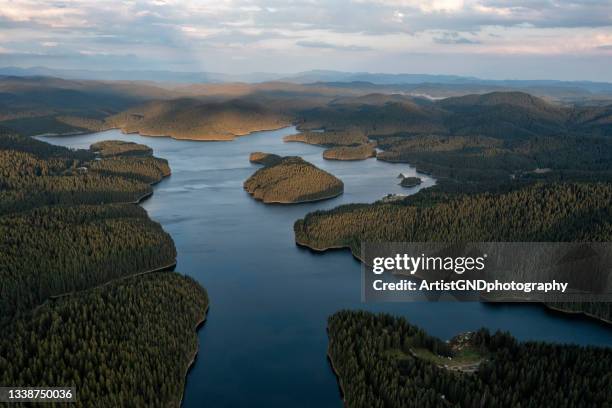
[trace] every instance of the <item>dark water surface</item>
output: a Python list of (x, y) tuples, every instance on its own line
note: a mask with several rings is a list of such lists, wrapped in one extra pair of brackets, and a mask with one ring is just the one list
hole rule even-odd
[[(612, 329), (596, 322), (552, 313), (537, 305), (486, 305), (478, 303), (420, 302), (393, 304), (360, 304), (360, 266), (347, 250), (318, 254), (295, 246), (292, 228), (294, 221), (310, 211), (353, 202), (373, 202), (388, 193), (416, 192), (398, 186), (397, 174), (415, 175), (414, 169), (404, 164), (390, 164), (373, 159), (355, 162), (323, 161), (321, 148), (299, 143), (282, 143), (282, 136), (295, 133), (294, 127), (281, 130), (252, 134), (230, 142), (199, 142), (125, 135), (115, 130), (88, 135), (39, 138), (52, 143), (82, 149), (97, 141), (111, 139), (129, 140), (150, 145), (157, 156), (167, 158), (174, 174), (155, 187), (155, 194), (142, 204), (154, 220), (159, 221), (174, 240), (178, 251), (177, 271), (195, 277), (208, 291), (211, 301), (208, 320), (199, 332), (200, 353), (187, 379), (184, 407), (342, 407), (338, 387), (326, 359), (326, 318), (342, 308), (359, 308), (401, 314), (430, 333), (445, 339), (459, 332), (485, 328), (509, 330), (516, 338), (612, 346)], [(254, 150), (286, 155), (298, 155), (341, 178), (345, 184), (345, 195), (327, 201), (289, 206), (265, 205), (252, 199), (242, 188), (242, 184), (259, 166), (249, 164), (248, 157)], [(430, 186), (435, 182), (426, 176), (423, 186)]]

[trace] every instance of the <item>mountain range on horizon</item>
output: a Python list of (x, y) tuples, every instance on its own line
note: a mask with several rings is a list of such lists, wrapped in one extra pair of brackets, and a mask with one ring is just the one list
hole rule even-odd
[(239, 83), (286, 82), (299, 84), (326, 83), (370, 83), (376, 85), (396, 85), (439, 84), (459, 86), (464, 85), (481, 85), (514, 88), (522, 88), (535, 86), (540, 87), (573, 88), (593, 93), (612, 93), (612, 83), (607, 82), (550, 80), (544, 79), (519, 80), (515, 79), (483, 79), (470, 76), (403, 73), (398, 74), (386, 73), (351, 72), (328, 70), (312, 70), (290, 74), (282, 73), (257, 72), (242, 74), (228, 74), (211, 72), (147, 70), (104, 70), (58, 69), (38, 66), (29, 68), (15, 67), (0, 67), (0, 76), (34, 76), (57, 77), (67, 79), (147, 81), (178, 83)]

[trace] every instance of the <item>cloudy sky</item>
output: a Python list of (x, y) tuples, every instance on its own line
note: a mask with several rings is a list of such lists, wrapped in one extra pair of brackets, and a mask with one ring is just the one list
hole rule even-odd
[(236, 73), (257, 72), (296, 72), (314, 69), (400, 73), (458, 74), (500, 79), (579, 79), (612, 81), (612, 0), (429, 0), (139, 0), (129, 1), (89, 0), (64, 1), (48, 0), (0, 0), (0, 66), (46, 66), (55, 68), (100, 69), (142, 69)]

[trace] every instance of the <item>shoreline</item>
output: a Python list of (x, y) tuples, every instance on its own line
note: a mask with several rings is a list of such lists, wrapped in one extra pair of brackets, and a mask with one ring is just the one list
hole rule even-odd
[[(535, 305), (539, 305), (543, 307), (566, 317), (570, 316), (586, 318), (606, 325), (612, 325), (612, 321), (605, 319), (584, 311), (569, 310), (556, 307), (544, 302), (538, 302), (494, 301), (480, 294), (481, 298), (485, 301), (479, 303), (487, 303), (491, 304), (504, 303), (521, 303), (519, 304), (531, 303)], [(354, 259), (358, 260), (362, 264), (366, 264), (359, 255), (355, 254), (350, 246), (346, 245), (342, 245), (319, 248), (306, 243), (295, 238), (296, 245), (318, 253), (323, 253), (328, 251), (343, 250), (349, 250)], [(423, 280), (426, 278), (416, 275), (409, 275), (412, 277)]]
[[(344, 387), (344, 385), (336, 367), (335, 367), (333, 359), (330, 354), (331, 344), (331, 339), (328, 344), (326, 355), (328, 361), (330, 366), (333, 373), (336, 378), (338, 387), (341, 395), (340, 396), (342, 400), (344, 408), (347, 406), (346, 397), (346, 393)], [(328, 336), (329, 338), (329, 331), (327, 328)]]
[(332, 199), (337, 197), (343, 194), (344, 190), (332, 195), (314, 199), (294, 201), (266, 201), (263, 199), (255, 197), (253, 193), (244, 188), (245, 191), (255, 200), (260, 202), (264, 204), (281, 205), (301, 204), (308, 203), (317, 202)]
[(89, 130), (61, 133), (51, 133), (39, 134), (28, 136), (34, 138), (43, 137), (66, 137), (86, 135), (106, 132), (114, 130), (119, 130), (122, 134), (127, 135), (136, 134), (143, 137), (160, 138), (168, 138), (180, 141), (214, 142), (229, 142), (233, 141), (237, 138), (248, 136), (254, 133), (281, 130), (293, 126), (292, 122), (278, 127), (261, 129), (251, 131), (237, 134), (233, 134), (227, 138), (203, 138), (183, 137), (179, 137), (168, 135), (159, 135), (142, 133), (139, 131), (126, 131), (120, 127), (111, 127), (99, 130)]
[(199, 354), (200, 345), (197, 336), (199, 331), (205, 323), (207, 319), (210, 306), (210, 301), (209, 298), (202, 317), (195, 325), (194, 330), (196, 337), (196, 347), (194, 351), (191, 359), (188, 363), (183, 378), (183, 385), (179, 402), (179, 407), (183, 406), (183, 401), (185, 393), (187, 377), (188, 377), (189, 373), (193, 367), (196, 360)]
[[(145, 275), (166, 271), (174, 271), (177, 264), (176, 255), (175, 258), (171, 263), (151, 269), (136, 273), (115, 278), (93, 287), (52, 296), (48, 298), (42, 303), (36, 306), (30, 313), (34, 313), (42, 306), (50, 302), (54, 302), (59, 299), (78, 294), (99, 289), (123, 280), (141, 277)], [(182, 387), (178, 407), (182, 406), (183, 399), (185, 392), (187, 377), (196, 359), (199, 352), (199, 342), (197, 336), (199, 330), (207, 320), (208, 313), (210, 306), (210, 300), (207, 304), (201, 319), (196, 324), (194, 328), (194, 333), (196, 337), (196, 347), (191, 358), (186, 367), (182, 380), (183, 385)], [(154, 186), (162, 182), (162, 181), (173, 174), (170, 169), (170, 173), (162, 175), (159, 179), (148, 183), (152, 190), (135, 199), (137, 200), (122, 203), (124, 204), (141, 205), (142, 202), (150, 198), (154, 195)], [(108, 129), (96, 132), (73, 133), (60, 135), (39, 135), (30, 137), (51, 137), (74, 136), (96, 133), (100, 133), (111, 130), (117, 130), (118, 128)], [(147, 211), (143, 208), (149, 219), (153, 222), (158, 222), (150, 218)], [(172, 235), (170, 237), (173, 243)]]
[(612, 325), (612, 321), (605, 319), (584, 311), (578, 311), (559, 308), (546, 303), (541, 303), (544, 307), (551, 311), (555, 313), (572, 316), (580, 318), (585, 318), (592, 319), (596, 321), (600, 322), (606, 325)]

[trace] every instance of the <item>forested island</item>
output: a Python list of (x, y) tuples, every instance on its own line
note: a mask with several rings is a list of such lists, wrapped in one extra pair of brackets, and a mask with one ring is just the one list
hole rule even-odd
[(178, 406), (181, 398), (186, 370), (197, 349), (195, 328), (204, 318), (208, 302), (206, 292), (193, 281), (169, 270), (175, 267), (176, 251), (171, 237), (135, 203), (152, 192), (151, 185), (171, 173), (167, 161), (152, 156), (152, 150), (145, 146), (114, 141), (98, 143), (91, 150), (73, 150), (53, 146), (0, 128), (0, 345), (0, 384), (25, 386), (56, 386), (60, 383), (76, 385), (79, 406), (104, 405), (113, 406), (136, 405)]
[(608, 348), (586, 347), (535, 342), (519, 342), (507, 333), (490, 333), (485, 329), (459, 336), (447, 343), (429, 335), (405, 320), (390, 315), (356, 311), (341, 311), (330, 317), (328, 323), (329, 344), (328, 356), (337, 375), (346, 406), (350, 408), (395, 407), (511, 407), (602, 407), (612, 404), (612, 377), (609, 368), (612, 364), (612, 350)]
[(421, 178), (417, 177), (406, 177), (402, 175), (401, 177), (400, 186), (409, 188), (417, 186), (421, 184), (422, 182)]
[(261, 164), (265, 166), (258, 170), (244, 182), (244, 189), (256, 199), (268, 203), (291, 204), (328, 199), (335, 197), (343, 193), (344, 185), (342, 181), (331, 174), (322, 170), (299, 157), (292, 156), (284, 157), (259, 152), (251, 153), (250, 162)]

